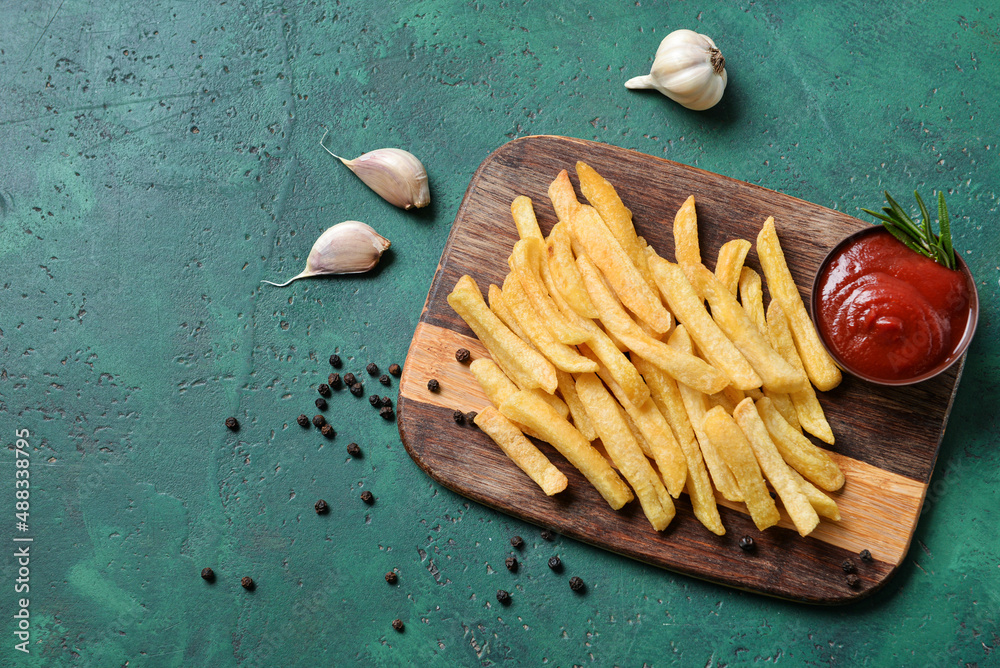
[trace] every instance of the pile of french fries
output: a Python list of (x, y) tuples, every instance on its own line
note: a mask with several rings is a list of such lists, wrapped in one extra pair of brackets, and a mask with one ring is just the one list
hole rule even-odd
[(840, 490), (845, 477), (827, 453), (807, 439), (804, 431), (831, 445), (835, 439), (814, 391), (832, 389), (841, 381), (840, 371), (823, 348), (788, 269), (770, 217), (757, 237), (757, 252), (772, 298), (765, 313), (761, 277), (744, 263), (752, 243), (738, 238), (721, 246), (713, 273), (701, 262), (694, 197), (689, 197), (677, 212), (673, 224), (676, 264), (663, 258), (636, 233), (631, 214), (610, 183), (581, 161), (575, 168), (586, 204), (580, 203), (565, 169), (547, 191), (558, 220), (547, 237), (542, 236), (530, 198), (519, 196), (510, 206), (519, 237), (508, 260), (510, 271), (502, 286), (489, 285), (487, 305), (476, 282), (467, 274), (457, 282), (447, 301), (485, 345), (493, 359), (475, 359), (470, 368), (492, 404), (477, 415), (475, 422), (548, 496), (564, 491), (568, 480), (525, 435), (547, 442), (578, 469), (615, 511), (636, 498), (655, 531), (663, 531), (675, 516), (674, 498), (687, 491), (697, 520), (716, 535), (725, 534), (715, 496), (743, 504), (760, 531), (776, 524), (780, 518), (770, 484), (800, 535), (808, 535), (823, 517), (840, 520), (837, 504), (825, 492)]

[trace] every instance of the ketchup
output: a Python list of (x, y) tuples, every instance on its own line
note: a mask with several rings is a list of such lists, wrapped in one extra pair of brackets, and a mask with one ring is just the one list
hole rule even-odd
[(818, 282), (817, 319), (821, 334), (830, 348), (848, 369), (877, 380), (894, 381), (914, 378), (940, 364), (955, 348), (963, 337), (970, 313), (970, 290), (965, 276), (909, 249), (883, 228), (858, 237), (831, 257)]

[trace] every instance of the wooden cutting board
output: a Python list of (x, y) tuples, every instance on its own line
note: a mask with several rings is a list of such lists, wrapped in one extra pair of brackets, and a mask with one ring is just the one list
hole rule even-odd
[[(400, 385), (398, 420), (401, 437), (412, 459), (439, 484), (487, 506), (607, 550), (688, 575), (755, 592), (812, 603), (835, 604), (860, 599), (881, 588), (895, 572), (909, 548), (965, 359), (940, 377), (915, 386), (899, 388), (875, 386), (847, 376), (837, 389), (819, 396), (837, 440), (829, 450), (848, 480), (836, 497), (843, 518), (839, 523), (826, 520), (807, 538), (800, 538), (786, 517), (779, 526), (759, 532), (741, 505), (719, 500), (726, 536), (714, 536), (696, 521), (686, 494), (677, 501), (677, 515), (665, 532), (654, 532), (635, 501), (616, 513), (569, 463), (544, 442), (538, 446), (569, 479), (567, 491), (548, 498), (475, 426), (455, 424), (452, 411), (477, 411), (489, 404), (467, 366), (456, 362), (456, 349), (469, 348), (474, 359), (488, 355), (467, 326), (451, 309), (445, 299), (459, 277), (469, 273), (485, 293), (490, 283), (500, 284), (508, 271), (506, 260), (518, 237), (508, 207), (517, 194), (532, 198), (542, 230), (546, 235), (556, 220), (546, 193), (549, 184), (559, 171), (567, 168), (576, 186), (575, 161), (585, 161), (611, 182), (632, 212), (637, 230), (662, 256), (673, 259), (672, 219), (677, 209), (690, 194), (696, 197), (702, 256), (711, 269), (720, 244), (737, 236), (753, 242), (766, 216), (773, 215), (789, 266), (807, 305), (813, 278), (823, 257), (842, 237), (868, 224), (842, 213), (743, 182), (613, 146), (557, 136), (533, 136), (511, 141), (489, 156), (474, 174), (454, 223), (412, 341)], [(842, 563), (849, 558), (856, 566), (861, 583), (849, 587)], [(741, 536), (753, 536), (757, 549), (748, 553), (737, 547)], [(432, 394), (425, 386), (430, 378), (439, 380), (441, 391)], [(746, 264), (762, 273), (753, 249)], [(867, 548), (875, 560), (866, 564), (857, 555)]]

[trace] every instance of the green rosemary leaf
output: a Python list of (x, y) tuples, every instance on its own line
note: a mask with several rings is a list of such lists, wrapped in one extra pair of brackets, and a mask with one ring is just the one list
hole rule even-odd
[(922, 227), (925, 237), (926, 245), (933, 250), (935, 247), (935, 238), (929, 213), (924, 202), (918, 192), (915, 189), (914, 196), (917, 201), (921, 214), (923, 220)]
[(886, 222), (882, 224), (895, 238), (905, 245), (911, 250), (925, 256), (930, 257), (929, 253), (924, 249), (913, 242), (911, 237), (902, 229), (893, 223)]
[(862, 211), (868, 214), (885, 222), (894, 223), (893, 219), (885, 215), (875, 212), (871, 210), (862, 208)]
[(868, 209), (861, 210), (881, 221), (883, 225), (894, 237), (913, 251), (930, 258), (942, 265), (951, 269), (955, 269), (955, 252), (952, 244), (950, 220), (944, 200), (943, 193), (939, 192), (938, 205), (940, 235), (935, 234), (933, 223), (925, 203), (918, 191), (913, 191), (922, 217), (919, 223), (913, 220), (891, 196), (886, 190), (884, 194), (889, 206), (882, 208), (882, 214)]
[(938, 197), (939, 220), (941, 232), (941, 242), (948, 256), (950, 268), (955, 269), (955, 255), (952, 243), (952, 237), (950, 227), (950, 220), (944, 197), (943, 192), (939, 190)]

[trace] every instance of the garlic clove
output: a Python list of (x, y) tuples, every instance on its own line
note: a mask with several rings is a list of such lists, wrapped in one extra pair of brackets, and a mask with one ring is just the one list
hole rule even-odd
[(363, 273), (369, 271), (377, 265), (384, 251), (390, 247), (391, 242), (377, 233), (374, 229), (364, 223), (356, 221), (345, 221), (329, 228), (316, 240), (308, 256), (305, 269), (301, 273), (282, 284), (265, 281), (261, 282), (283, 288), (297, 279), (321, 275)]
[(321, 139), (320, 145), (350, 169), (367, 185), (379, 195), (395, 206), (405, 209), (426, 207), (430, 202), (429, 186), (426, 170), (418, 158), (405, 150), (393, 148), (378, 149), (364, 154), (352, 160), (347, 160), (336, 155), (326, 147)]

